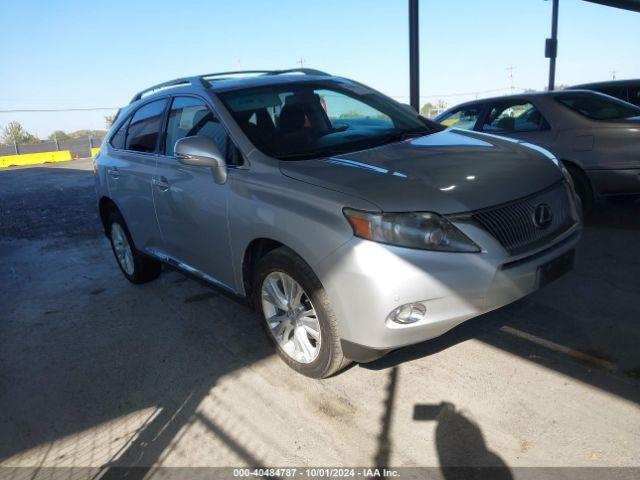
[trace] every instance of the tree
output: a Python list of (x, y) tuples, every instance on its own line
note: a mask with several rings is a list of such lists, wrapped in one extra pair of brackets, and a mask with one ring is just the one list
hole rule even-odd
[(2, 129), (2, 133), (0, 139), (3, 144), (29, 144), (36, 143), (40, 140), (36, 136), (26, 131), (18, 121), (11, 121), (7, 126)]
[(117, 115), (113, 114), (111, 115), (104, 115), (105, 123), (108, 130), (113, 124)]
[(71, 139), (70, 135), (65, 132), (61, 130), (57, 130), (48, 136), (48, 140), (53, 141), (57, 140), (58, 141), (62, 141)]
[(92, 137), (103, 137), (106, 135), (106, 131), (102, 130), (93, 130), (83, 129), (68, 133), (69, 139), (74, 139)]
[(420, 110), (420, 114), (428, 118), (432, 118), (443, 112), (446, 108), (446, 102), (443, 100), (438, 100), (436, 104), (429, 102), (423, 105)]
[(432, 111), (436, 110), (436, 106), (429, 102), (427, 102), (421, 107), (420, 112), (422, 115), (426, 117), (430, 115)]

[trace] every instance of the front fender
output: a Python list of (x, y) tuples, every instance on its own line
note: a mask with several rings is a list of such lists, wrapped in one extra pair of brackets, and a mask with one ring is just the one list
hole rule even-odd
[(242, 264), (246, 250), (252, 241), (259, 238), (266, 238), (277, 241), (290, 248), (303, 258), (313, 268), (321, 261), (353, 237), (353, 231), (341, 210), (346, 206), (359, 209), (377, 211), (378, 207), (366, 201), (289, 178), (281, 174), (278, 168), (262, 169), (254, 167), (250, 170), (231, 170), (229, 182), (230, 193), (228, 218), (229, 222), (229, 236), (232, 250), (236, 291), (245, 294), (242, 273)]

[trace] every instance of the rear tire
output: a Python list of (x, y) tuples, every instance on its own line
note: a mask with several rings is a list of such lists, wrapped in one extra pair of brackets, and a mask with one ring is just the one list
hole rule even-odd
[[(253, 277), (253, 301), (260, 315), (262, 325), (282, 360), (294, 370), (306, 376), (314, 378), (326, 378), (338, 372), (351, 362), (343, 356), (336, 318), (331, 308), (327, 294), (314, 272), (298, 255), (283, 246), (270, 252), (259, 261)], [(295, 346), (304, 344), (311, 348), (300, 347), (302, 355)], [(303, 340), (296, 337), (299, 333)], [(290, 300), (297, 296), (298, 300)], [(319, 326), (319, 332), (314, 331)], [(296, 313), (297, 306), (300, 313)]]
[(146, 283), (155, 279), (161, 274), (161, 262), (154, 259), (143, 254), (136, 249), (127, 226), (123, 218), (120, 213), (116, 211), (112, 211), (108, 216), (107, 225), (107, 232), (117, 264), (124, 275), (131, 283), (138, 284)]
[(593, 209), (594, 201), (594, 194), (589, 180), (585, 173), (580, 168), (570, 164), (565, 164), (565, 166), (569, 172), (573, 180), (576, 193), (581, 200), (583, 213), (585, 215), (589, 213)]

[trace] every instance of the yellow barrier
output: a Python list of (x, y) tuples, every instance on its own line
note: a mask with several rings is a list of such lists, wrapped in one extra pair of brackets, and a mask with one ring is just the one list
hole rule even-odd
[(94, 147), (92, 148), (91, 149), (91, 156), (94, 157), (99, 152), (100, 148), (101, 147)]
[(4, 156), (0, 156), (0, 167), (31, 165), (53, 162), (59, 162), (72, 160), (71, 152), (68, 149), (63, 151), (45, 152), (14, 155)]

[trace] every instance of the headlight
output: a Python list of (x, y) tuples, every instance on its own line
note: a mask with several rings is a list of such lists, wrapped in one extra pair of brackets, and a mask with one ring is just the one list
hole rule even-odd
[(344, 208), (344, 213), (352, 227), (356, 236), (377, 242), (411, 248), (452, 252), (480, 252), (480, 248), (470, 239), (446, 219), (434, 213), (371, 213)]

